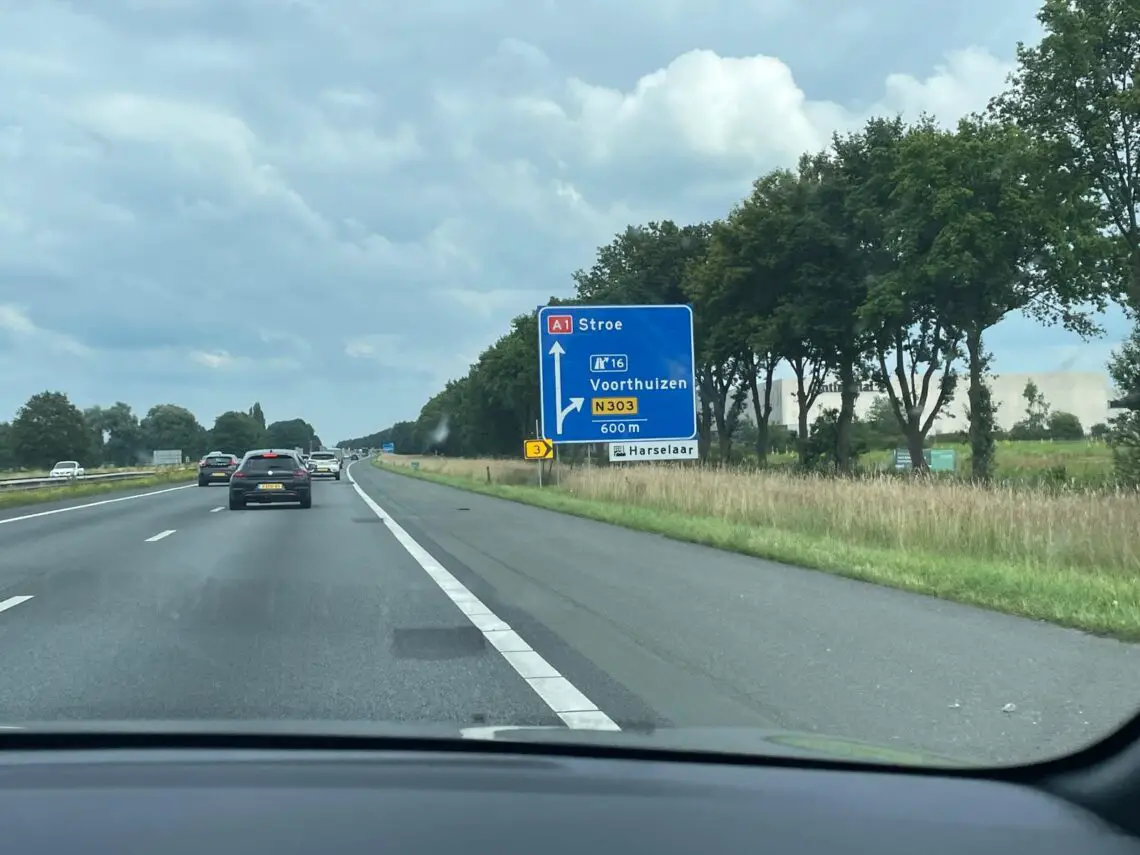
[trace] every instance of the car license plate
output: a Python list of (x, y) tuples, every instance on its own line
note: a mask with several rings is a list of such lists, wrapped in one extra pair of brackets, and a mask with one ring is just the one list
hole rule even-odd
[(223, 472), (215, 472), (213, 476), (214, 477), (226, 477), (227, 473)]
[(268, 490), (275, 491), (284, 489), (284, 485), (280, 483), (263, 483), (258, 485), (258, 490)]
[(331, 471), (329, 467), (320, 467), (319, 466), (318, 471), (323, 472), (327, 472)]

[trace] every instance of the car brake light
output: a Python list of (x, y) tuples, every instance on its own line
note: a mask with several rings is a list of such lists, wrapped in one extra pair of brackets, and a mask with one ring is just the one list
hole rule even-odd
[(278, 455), (274, 453), (267, 453), (261, 456), (264, 458), (276, 458), (280, 455)]
[(308, 473), (307, 469), (301, 468), (295, 470), (294, 475), (298, 477), (307, 477)]
[(232, 476), (234, 478), (240, 478), (245, 477), (245, 473), (240, 471), (235, 471)]

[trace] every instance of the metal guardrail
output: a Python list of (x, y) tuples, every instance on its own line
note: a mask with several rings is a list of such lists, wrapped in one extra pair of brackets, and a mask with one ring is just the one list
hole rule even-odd
[(0, 491), (7, 490), (24, 490), (35, 489), (48, 486), (65, 486), (78, 483), (111, 481), (150, 476), (156, 474), (156, 469), (105, 473), (87, 475), (77, 478), (51, 478), (47, 477), (33, 478), (18, 478), (0, 479)]

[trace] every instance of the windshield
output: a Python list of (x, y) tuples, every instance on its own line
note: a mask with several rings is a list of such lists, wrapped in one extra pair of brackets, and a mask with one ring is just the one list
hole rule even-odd
[(1140, 223), (1134, 76), (1140, 25), (1123, 3), (738, 2), (266, 2), (203, 0), (192, 3), (4, 3), (0, 21), (0, 589), (0, 749), (6, 722), (195, 721), (410, 725), (438, 733), (919, 763), (1012, 764), (1058, 757), (1097, 742), (1140, 710)]

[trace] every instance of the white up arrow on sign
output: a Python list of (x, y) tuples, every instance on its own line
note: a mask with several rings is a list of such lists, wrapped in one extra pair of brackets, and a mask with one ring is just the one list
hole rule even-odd
[(554, 360), (554, 377), (556, 412), (556, 434), (562, 434), (564, 421), (567, 415), (572, 412), (581, 410), (585, 399), (581, 397), (571, 397), (567, 406), (563, 408), (562, 400), (561, 357), (566, 353), (559, 342), (555, 341), (549, 351)]

